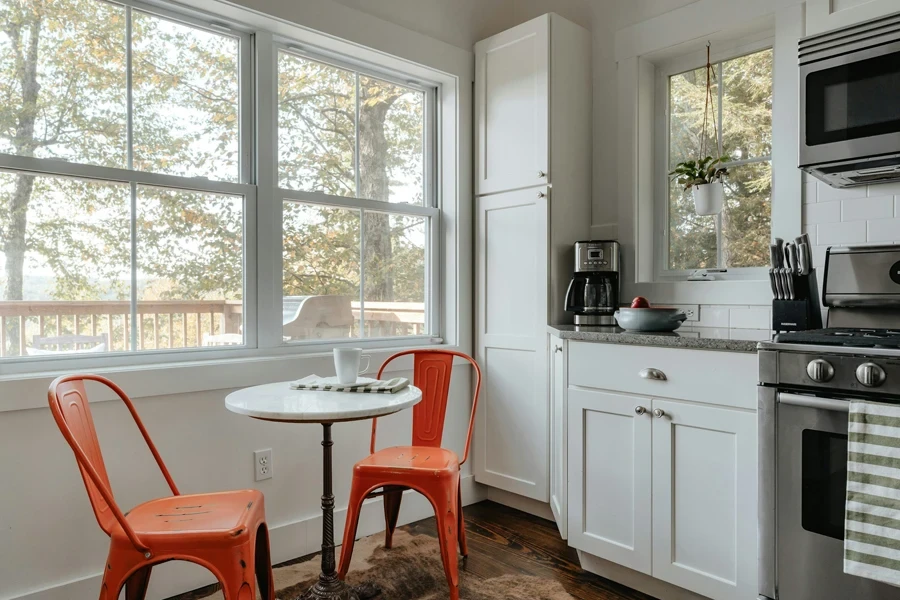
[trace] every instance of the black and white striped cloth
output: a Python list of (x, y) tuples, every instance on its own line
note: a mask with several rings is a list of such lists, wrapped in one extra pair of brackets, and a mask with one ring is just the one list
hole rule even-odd
[(410, 381), (406, 378), (398, 377), (387, 380), (374, 380), (369, 383), (344, 385), (335, 382), (335, 377), (325, 378), (311, 375), (302, 379), (292, 382), (290, 388), (298, 390), (321, 391), (358, 393), (373, 393), (388, 394), (397, 392), (407, 387)]

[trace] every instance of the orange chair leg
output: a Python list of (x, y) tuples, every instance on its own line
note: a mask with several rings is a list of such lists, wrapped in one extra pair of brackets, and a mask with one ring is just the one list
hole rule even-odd
[(457, 530), (458, 525), (456, 491), (451, 488), (438, 491), (434, 500), (435, 511), (443, 565), (450, 590), (450, 600), (459, 600), (457, 543), (458, 545)]
[(363, 486), (355, 476), (352, 481), (347, 513), (338, 569), (338, 578), (344, 579), (348, 571), (350, 566), (355, 539), (362, 504), (365, 498), (366, 491)]
[(140, 568), (131, 575), (125, 582), (126, 600), (145, 600), (147, 590), (152, 567), (148, 566)]
[(265, 524), (261, 524), (258, 529), (255, 544), (255, 553), (254, 566), (257, 584), (262, 600), (275, 600), (275, 593), (267, 526)]
[(392, 548), (392, 537), (396, 527), (399, 515), (403, 492), (403, 488), (398, 486), (385, 486), (384, 490), (383, 501), (385, 520), (386, 525), (385, 534), (385, 548), (388, 549)]
[(461, 494), (461, 482), (457, 484), (457, 528), (460, 554), (464, 557), (467, 557), (468, 553), (464, 518)]

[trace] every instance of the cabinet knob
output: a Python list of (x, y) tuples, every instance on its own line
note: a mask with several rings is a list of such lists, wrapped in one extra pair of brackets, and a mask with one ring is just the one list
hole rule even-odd
[(546, 173), (542, 170), (539, 170), (538, 173), (538, 178), (541, 179), (545, 178), (546, 177)]
[(653, 414), (655, 417), (660, 419), (666, 416), (666, 414), (664, 410), (660, 409), (653, 409)]
[(646, 407), (640, 406), (636, 406), (634, 410), (637, 415), (641, 415), (645, 414), (647, 411)]
[(537, 197), (539, 198), (543, 198), (546, 196), (545, 192), (539, 191), (537, 193)]
[(639, 376), (644, 379), (654, 380), (659, 381), (667, 381), (667, 377), (664, 372), (654, 368), (646, 368), (639, 371)]
[(562, 352), (563, 350), (562, 346), (557, 345), (555, 346), (554, 347), (554, 351), (557, 352)]

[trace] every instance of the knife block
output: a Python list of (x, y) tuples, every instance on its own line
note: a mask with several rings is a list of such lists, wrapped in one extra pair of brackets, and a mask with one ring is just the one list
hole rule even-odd
[(802, 331), (822, 328), (822, 308), (820, 304), (817, 280), (815, 268), (807, 275), (796, 276), (794, 284), (796, 299), (788, 300), (774, 299), (772, 310), (772, 329), (776, 332)]

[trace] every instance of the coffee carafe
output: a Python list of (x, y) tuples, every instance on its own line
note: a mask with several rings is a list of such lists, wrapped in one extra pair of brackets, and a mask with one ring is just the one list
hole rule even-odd
[(566, 311), (574, 313), (574, 321), (576, 325), (615, 325), (614, 313), (619, 306), (620, 282), (619, 278), (620, 264), (620, 247), (617, 241), (584, 241), (575, 243), (575, 272), (568, 288), (565, 305)]

